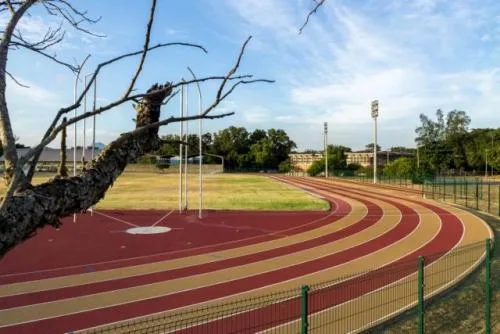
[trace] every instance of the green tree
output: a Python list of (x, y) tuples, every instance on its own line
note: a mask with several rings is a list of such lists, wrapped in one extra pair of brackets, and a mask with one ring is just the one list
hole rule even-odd
[(385, 165), (383, 171), (386, 176), (393, 177), (408, 177), (413, 176), (416, 170), (415, 160), (406, 157), (402, 157), (390, 162)]
[[(366, 145), (365, 144), (365, 149), (369, 151), (373, 151), (374, 149), (374, 143), (370, 143)], [(377, 144), (377, 152), (381, 151), (381, 146)]]

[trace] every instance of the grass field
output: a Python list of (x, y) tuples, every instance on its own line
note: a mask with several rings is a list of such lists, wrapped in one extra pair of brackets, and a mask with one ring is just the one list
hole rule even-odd
[[(208, 209), (264, 210), (328, 210), (328, 203), (290, 186), (281, 183), (264, 176), (247, 174), (210, 174), (204, 175), (203, 186), (203, 208)], [(179, 196), (178, 181), (178, 175), (174, 173), (162, 173), (138, 171), (134, 168), (126, 171), (121, 175), (102, 201), (97, 204), (97, 209), (177, 209)], [(188, 205), (190, 209), (197, 209), (199, 205), (199, 186), (197, 174), (188, 174)], [(50, 178), (54, 174), (41, 174), (34, 177), (34, 184), (42, 182)], [(1, 193), (6, 190), (2, 184), (0, 188)]]

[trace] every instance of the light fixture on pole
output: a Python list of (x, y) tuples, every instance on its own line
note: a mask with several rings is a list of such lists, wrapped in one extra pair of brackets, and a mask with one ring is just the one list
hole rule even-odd
[(328, 126), (328, 122), (324, 122), (324, 146), (325, 164), (325, 178), (328, 178), (328, 163), (327, 146), (327, 142)]
[(377, 118), (379, 114), (378, 112), (379, 110), (379, 100), (375, 100), (371, 102), (371, 115), (374, 120), (374, 146), (373, 151), (374, 149), (373, 164), (373, 183), (377, 183)]

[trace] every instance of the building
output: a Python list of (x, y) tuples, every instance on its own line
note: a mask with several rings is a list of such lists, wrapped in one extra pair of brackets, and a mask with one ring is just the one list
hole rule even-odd
[(313, 162), (319, 160), (323, 158), (323, 153), (292, 153), (288, 155), (290, 160), (291, 171), (297, 173), (305, 173), (310, 166), (311, 166)]
[[(347, 158), (347, 164), (357, 164), (363, 167), (373, 167), (373, 159), (374, 155), (373, 151), (362, 150), (364, 151), (350, 152), (346, 152)], [(389, 162), (390, 162), (402, 157), (413, 157), (413, 153), (400, 152), (382, 151), (378, 151), (377, 154), (377, 166), (382, 167)]]
[[(61, 150), (47, 147), (42, 150), (36, 170), (39, 171), (44, 171), (53, 172), (57, 171), (57, 167), (59, 164), (61, 156)], [(81, 147), (77, 147), (76, 152), (76, 161), (79, 166), (78, 169), (80, 169), (84, 151)], [(66, 150), (67, 164), (73, 164), (74, 151), (73, 147)], [(85, 151), (85, 161), (87, 162), (91, 160), (92, 154), (92, 149), (88, 147)], [(30, 148), (17, 148), (17, 154), (19, 158), (25, 155)], [(95, 157), (102, 151), (96, 147), (94, 151)], [(3, 164), (4, 158), (3, 154), (0, 158), (1, 169), (3, 170)]]

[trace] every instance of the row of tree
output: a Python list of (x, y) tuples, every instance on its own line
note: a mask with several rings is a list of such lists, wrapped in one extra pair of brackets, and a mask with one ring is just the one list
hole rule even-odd
[[(469, 129), (471, 120), (465, 111), (452, 110), (445, 115), (442, 110), (437, 110), (435, 121), (423, 114), (420, 115), (421, 125), (416, 128), (417, 139), (416, 137), (417, 148), (410, 148), (398, 146), (389, 148), (390, 152), (411, 153), (414, 157), (403, 157), (387, 163), (381, 171), (384, 175), (392, 177), (408, 177), (418, 174), (430, 174), (454, 172), (459, 173), (464, 171), (480, 173), (500, 170), (500, 128), (492, 129)], [(328, 145), (328, 163), (330, 171), (341, 170), (355, 170), (370, 174), (372, 172), (371, 168), (364, 168), (358, 165), (347, 165), (346, 153), (352, 150), (348, 147), (337, 145)], [(314, 176), (324, 172), (325, 168), (325, 160), (324, 158), (313, 163), (308, 170), (309, 174)], [(367, 152), (373, 152), (374, 144), (370, 143), (365, 146)], [(318, 151), (308, 150), (307, 153), (323, 153)], [(381, 149), (377, 144), (377, 152)]]
[(442, 110), (437, 110), (435, 121), (423, 114), (420, 115), (421, 125), (416, 128), (418, 152), (418, 164), (420, 170), (433, 173), (452, 170), (459, 171), (484, 171), (487, 164), (496, 170), (500, 170), (500, 128), (492, 129), (469, 129), (471, 120), (465, 111), (452, 110), (445, 115)]
[[(296, 148), (296, 144), (292, 141), (284, 130), (278, 129), (267, 129), (269, 130), (256, 129), (252, 133), (243, 127), (231, 126), (212, 134), (208, 133), (202, 134), (202, 141), (203, 159), (205, 163), (220, 163), (221, 159), (218, 156), (224, 157), (224, 166), (225, 170), (244, 170), (259, 169), (287, 171), (289, 167), (288, 156), (292, 149)], [(155, 154), (168, 157), (178, 156), (180, 139), (179, 135), (170, 134), (162, 137), (164, 143), (160, 149)], [(187, 144), (187, 148), (188, 156), (193, 157), (199, 155), (199, 138), (197, 134), (191, 134), (186, 137), (183, 142)]]

